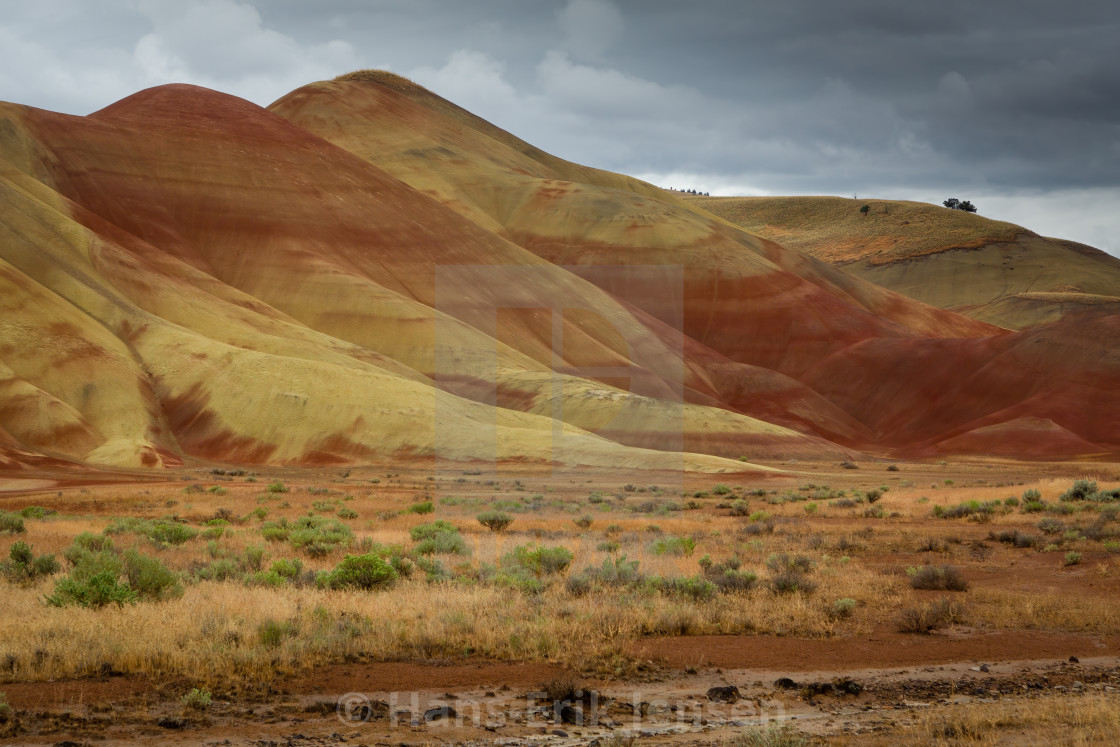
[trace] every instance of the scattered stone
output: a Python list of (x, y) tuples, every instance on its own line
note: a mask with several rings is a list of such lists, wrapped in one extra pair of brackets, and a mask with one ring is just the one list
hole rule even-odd
[(791, 690), (800, 689), (800, 685), (795, 681), (787, 677), (782, 677), (774, 681), (774, 686), (779, 689), (786, 689)]
[(187, 724), (187, 720), (181, 717), (162, 717), (157, 721), (157, 725), (162, 728), (174, 730), (183, 729)]
[(1069, 663), (1079, 663), (1079, 661), (1078, 657), (1074, 656), (1070, 656), (1068, 660)]
[(986, 664), (982, 664), (979, 668), (979, 671), (987, 673), (988, 672), (990, 672), (990, 668)]
[(551, 732), (553, 736), (563, 737), (569, 737), (568, 733), (560, 729), (555, 729)]
[(561, 707), (559, 712), (560, 720), (563, 723), (578, 725), (582, 725), (584, 720), (582, 709), (578, 709), (569, 705), (565, 705)]
[(712, 687), (707, 692), (707, 698), (711, 701), (729, 703), (736, 703), (741, 697), (741, 693), (735, 685), (719, 687)]
[(442, 718), (455, 718), (457, 715), (455, 709), (450, 706), (442, 706), (429, 709), (424, 713), (424, 722), (430, 722)]

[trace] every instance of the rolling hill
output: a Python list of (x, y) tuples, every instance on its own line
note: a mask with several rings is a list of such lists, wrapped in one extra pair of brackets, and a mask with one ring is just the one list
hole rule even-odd
[[(684, 197), (687, 202), (745, 229), (833, 264), (852, 274), (915, 299), (1008, 329), (1020, 329), (1056, 321), (1065, 316), (1101, 316), (1120, 313), (1120, 259), (1094, 248), (1066, 240), (1041, 237), (1020, 226), (924, 203), (882, 200), (853, 200), (836, 197)], [(870, 208), (867, 214), (859, 212), (863, 204)]]
[(154, 467), (193, 463), (322, 465), (417, 460), (432, 464), (537, 464), (736, 471), (759, 469), (738, 459), (841, 458), (860, 450), (882, 454), (1017, 453), (1030, 457), (1087, 456), (1120, 452), (1120, 439), (1107, 424), (1120, 396), (1119, 317), (1098, 318), (1080, 327), (1064, 322), (1018, 334), (897, 294), (780, 243), (744, 230), (652, 185), (552, 157), (414, 84), (389, 74), (365, 72), (300, 88), (266, 109), (207, 89), (176, 84), (142, 91), (84, 118), (0, 104), (0, 467), (13, 469), (50, 460), (98, 466)]

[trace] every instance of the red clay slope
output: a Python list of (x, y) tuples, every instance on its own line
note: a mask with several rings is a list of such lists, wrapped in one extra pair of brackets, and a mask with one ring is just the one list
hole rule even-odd
[[(1093, 413), (1097, 390), (1106, 392), (1120, 381), (1120, 370), (1110, 363), (1085, 372), (1086, 360), (1065, 357), (1056, 344), (1065, 332), (1034, 342), (891, 293), (802, 254), (691, 212), (671, 193), (660, 198), (645, 184), (638, 190), (547, 156), (422, 88), (377, 74), (308, 85), (277, 101), (271, 109), (428, 192), (472, 220), (491, 227), (550, 262), (574, 267), (665, 266), (684, 268), (682, 290), (670, 295), (636, 285), (626, 273), (588, 274), (595, 283), (661, 319), (682, 315), (689, 365), (705, 371), (724, 405), (853, 444), (859, 443), (850, 428), (829, 429), (820, 416), (798, 424), (788, 416), (797, 408), (765, 384), (758, 372), (769, 369), (798, 378), (860, 423), (860, 435), (882, 448), (924, 452), (1003, 453), (989, 437), (961, 438), (968, 430), (1006, 421), (1010, 442), (1025, 455), (1084, 455), (1110, 450), (1115, 442), (1098, 428), (1118, 411)], [(1027, 361), (1021, 366), (988, 365), (1010, 348)], [(1106, 329), (1098, 341), (1086, 341), (1090, 350), (1115, 349), (1118, 339)], [(1056, 419), (1052, 430), (1019, 416)], [(1080, 376), (1090, 379), (1089, 389), (1067, 386)], [(924, 351), (936, 351), (937, 362), (925, 359)]]
[[(20, 398), (0, 402), (0, 424), (21, 446), (38, 437), (42, 451), (106, 462), (134, 459), (149, 466), (188, 457), (244, 462), (329, 463), (433, 453), (443, 445), (455, 459), (479, 458), (495, 448), (511, 458), (641, 466), (651, 463), (646, 448), (727, 456), (841, 455), (845, 446), (917, 455), (988, 449), (1030, 437), (1022, 454), (1064, 456), (1120, 450), (1110, 430), (1118, 405), (1120, 319), (1013, 334), (911, 301), (692, 210), (649, 186), (517, 149), (403, 95), (366, 82), (300, 89), (278, 115), (233, 97), (186, 85), (149, 89), (83, 119), (19, 108), (9, 114), (0, 187), (0, 262), (10, 263), (13, 294), (37, 287), (36, 306), (17, 304), (23, 331), (0, 328), (0, 360), (14, 372), (3, 381)], [(410, 121), (435, 130), (459, 128), (449, 157), (409, 159), (432, 144), (410, 130)], [(90, 340), (90, 377), (49, 372), (82, 368), (69, 351)], [(58, 345), (34, 349), (26, 340), (66, 332)], [(550, 417), (581, 429), (556, 440)], [(410, 186), (378, 166), (378, 155), (416, 184)], [(714, 470), (727, 462), (696, 456), (693, 465)], [(386, 102), (407, 116), (378, 120)]]

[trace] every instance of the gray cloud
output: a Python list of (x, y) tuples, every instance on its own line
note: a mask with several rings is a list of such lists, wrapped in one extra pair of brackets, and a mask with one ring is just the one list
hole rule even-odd
[(952, 194), (974, 199), (983, 213), (1120, 252), (1120, 66), (1120, 13), (1111, 1), (1058, 3), (1023, 0), (976, 2), (901, 3), (890, 0), (788, 0), (782, 3), (736, 0), (551, 0), (529, 3), (518, 0), (332, 0), (313, 4), (298, 0), (142, 0), (40, 0), (34, 4), (0, 0), (0, 45), (8, 53), (0, 72), (0, 98), (83, 115), (145, 86), (176, 80), (200, 83), (266, 104), (300, 84), (366, 66), (386, 67), (410, 76), (532, 143), (570, 159), (649, 178), (667, 186), (690, 186), (714, 192), (852, 194), (937, 200)]

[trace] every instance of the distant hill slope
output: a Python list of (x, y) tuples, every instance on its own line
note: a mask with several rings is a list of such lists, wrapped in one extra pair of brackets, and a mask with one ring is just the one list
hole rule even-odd
[[(921, 301), (1004, 327), (1018, 329), (1055, 321), (1066, 315), (1103, 315), (1120, 313), (1120, 258), (1074, 242), (1041, 237), (1019, 226), (929, 204), (904, 201), (860, 200), (832, 197), (685, 197), (688, 202), (750, 231), (832, 263), (857, 276)], [(867, 215), (859, 211), (863, 205), (870, 206)]]

